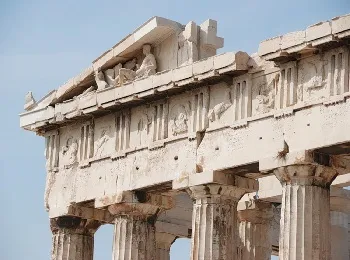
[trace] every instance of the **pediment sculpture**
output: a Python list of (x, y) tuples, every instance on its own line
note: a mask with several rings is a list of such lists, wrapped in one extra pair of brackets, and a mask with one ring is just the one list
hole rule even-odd
[(124, 64), (119, 63), (112, 68), (104, 71), (95, 71), (95, 78), (98, 90), (104, 89), (108, 87), (117, 87), (121, 86), (127, 82), (132, 81), (136, 79), (147, 77), (156, 74), (157, 67), (157, 63), (155, 57), (151, 52), (151, 45), (145, 44), (143, 47), (143, 53), (145, 56), (140, 66), (137, 62), (136, 57), (128, 61)]

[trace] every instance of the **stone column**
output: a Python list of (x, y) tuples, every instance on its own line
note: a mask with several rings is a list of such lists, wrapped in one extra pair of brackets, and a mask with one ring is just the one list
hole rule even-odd
[(331, 244), (331, 258), (332, 260), (336, 260), (349, 259), (348, 239), (348, 220), (349, 222), (348, 214), (346, 213), (335, 211), (331, 211), (330, 215), (331, 217), (331, 240), (330, 238)]
[(191, 260), (233, 260), (237, 259), (237, 206), (238, 200), (242, 197), (245, 192), (244, 190), (234, 186), (230, 186), (213, 184), (209, 184), (205, 185), (194, 186), (189, 188), (190, 196), (195, 200), (193, 209), (192, 228), (191, 251)]
[(240, 248), (241, 260), (267, 260), (271, 258), (272, 250), (272, 229), (273, 209), (271, 203), (255, 200), (257, 201), (250, 201), (250, 203), (246, 203), (242, 208), (246, 208), (238, 211), (239, 220), (240, 220), (239, 226)]
[(170, 248), (173, 242), (175, 241), (176, 238), (177, 237), (171, 234), (160, 232), (156, 232), (156, 256), (155, 260), (170, 260)]
[(53, 234), (52, 245), (52, 249), (51, 260), (93, 260), (94, 238), (94, 234), (100, 225), (99, 221), (93, 220), (89, 220), (83, 219), (76, 217), (64, 216), (50, 220), (51, 228)]
[(155, 260), (155, 230), (153, 222), (147, 219), (147, 216), (141, 215), (120, 215), (115, 218), (114, 232), (113, 251), (113, 260)]
[(114, 227), (113, 260), (156, 260), (156, 247), (155, 224), (157, 217), (161, 210), (172, 208), (172, 198), (168, 196), (156, 195), (149, 195), (143, 192), (125, 192), (120, 196), (122, 199), (120, 203), (114, 204), (108, 207), (110, 213), (115, 216)]
[(336, 176), (336, 171), (332, 168), (319, 165), (308, 164), (310, 165), (294, 165), (282, 167), (275, 170), (274, 173), (281, 183), (283, 192), (282, 197), (281, 226), (279, 248), (279, 260), (320, 260), (330, 260), (330, 192), (329, 188), (331, 183)]

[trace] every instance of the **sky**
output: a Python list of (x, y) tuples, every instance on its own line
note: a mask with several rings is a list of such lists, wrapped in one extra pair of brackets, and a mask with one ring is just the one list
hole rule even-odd
[[(3, 97), (0, 110), (1, 122), (0, 133), (2, 137), (0, 143), (3, 148), (0, 152), (0, 201), (1, 205), (0, 224), (0, 259), (5, 260), (29, 259), (42, 260), (50, 259), (51, 239), (48, 215), (44, 208), (45, 165), (44, 158), (44, 139), (32, 133), (20, 129), (18, 114), (23, 111), (24, 95), (31, 90), (37, 100), (50, 91), (58, 87), (86, 67), (97, 57), (151, 17), (157, 15), (185, 24), (192, 20), (199, 24), (210, 18), (218, 21), (218, 35), (225, 38), (225, 46), (219, 52), (240, 50), (252, 53), (257, 51), (259, 42), (268, 38), (293, 31), (302, 30), (315, 23), (350, 12), (350, 0), (296, 0), (292, 1), (252, 0), (241, 1), (227, 0), (208, 1), (176, 0), (172, 1), (164, 0), (105, 1), (79, 0), (72, 1), (62, 0), (58, 1), (46, 0), (0, 0), (0, 76), (2, 80), (0, 86)], [(95, 247), (95, 260), (111, 259), (113, 226), (104, 226), (96, 232)], [(171, 249), (171, 260), (189, 259), (190, 246), (188, 239), (182, 239), (174, 243)]]

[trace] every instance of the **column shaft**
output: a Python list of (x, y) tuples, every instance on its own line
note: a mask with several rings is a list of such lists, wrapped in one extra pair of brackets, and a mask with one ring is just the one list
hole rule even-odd
[(252, 201), (248, 209), (238, 211), (240, 221), (239, 226), (240, 248), (241, 260), (268, 260), (271, 258), (272, 250), (272, 225), (273, 211), (272, 206), (269, 202), (256, 201)]
[(348, 238), (349, 240), (348, 233), (348, 223), (349, 219), (347, 213), (339, 212), (335, 211), (331, 211), (331, 221), (330, 219), (331, 225), (331, 258), (332, 260), (336, 260), (349, 259)]
[(315, 164), (301, 164), (282, 167), (275, 170), (275, 174), (282, 184), (282, 204), (280, 225), (279, 260), (330, 260), (330, 184), (338, 173), (332, 168)]
[(52, 239), (52, 243), (51, 260), (93, 260), (94, 240), (94, 234), (100, 225), (98, 221), (94, 220), (80, 219), (82, 218), (67, 216), (63, 216), (50, 220), (51, 228), (53, 235)]
[(115, 222), (114, 231), (113, 254), (113, 260), (155, 260), (155, 232), (154, 225), (143, 216), (121, 215), (116, 217)]
[(229, 186), (210, 184), (208, 185), (190, 187), (191, 195), (195, 200), (193, 211), (192, 226), (191, 255), (191, 260), (233, 260), (237, 259), (237, 254), (238, 250), (237, 245), (237, 202), (246, 191), (233, 186)]
[(92, 260), (93, 258), (94, 239), (92, 235), (87, 235), (70, 233), (65, 231), (59, 231), (53, 234), (52, 260)]
[(330, 246), (329, 237), (330, 233), (329, 193), (328, 189), (316, 186), (293, 184), (295, 185), (285, 184), (283, 188), (281, 219), (280, 243), (279, 247), (280, 253), (280, 260), (307, 260), (330, 259)]
[(174, 235), (162, 232), (157, 232), (156, 235), (156, 260), (170, 260), (170, 248), (172, 244), (176, 238)]

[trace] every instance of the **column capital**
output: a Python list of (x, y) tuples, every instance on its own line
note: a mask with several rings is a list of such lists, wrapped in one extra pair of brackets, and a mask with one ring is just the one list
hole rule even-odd
[(114, 204), (108, 206), (108, 211), (113, 215), (131, 215), (135, 217), (144, 218), (142, 217), (148, 218), (159, 214), (163, 210), (171, 209), (174, 205), (174, 201), (171, 196), (155, 194), (148, 194), (144, 192), (140, 193), (136, 192), (126, 192), (123, 197)]
[(283, 185), (284, 183), (288, 184), (308, 185), (324, 187), (329, 187), (332, 182), (338, 174), (334, 168), (317, 164), (297, 164), (293, 165), (290, 165), (277, 168), (273, 171), (275, 175)]
[(246, 192), (246, 190), (238, 187), (229, 185), (210, 184), (206, 184), (204, 185), (200, 185), (189, 187), (188, 190), (189, 195), (194, 199), (201, 199), (210, 198), (213, 200), (218, 199), (221, 203), (225, 203), (226, 200), (229, 203), (233, 200), (237, 202)]
[(89, 220), (71, 216), (63, 216), (59, 217), (50, 219), (50, 227), (53, 234), (60, 232), (73, 234), (90, 235), (90, 236), (94, 234), (101, 225), (100, 221), (94, 220)]
[(250, 200), (244, 204), (244, 206), (239, 205), (241, 206), (238, 208), (238, 216), (240, 221), (244, 221), (249, 222), (256, 224), (261, 224), (270, 222), (273, 219), (274, 215), (272, 203), (259, 200)]

